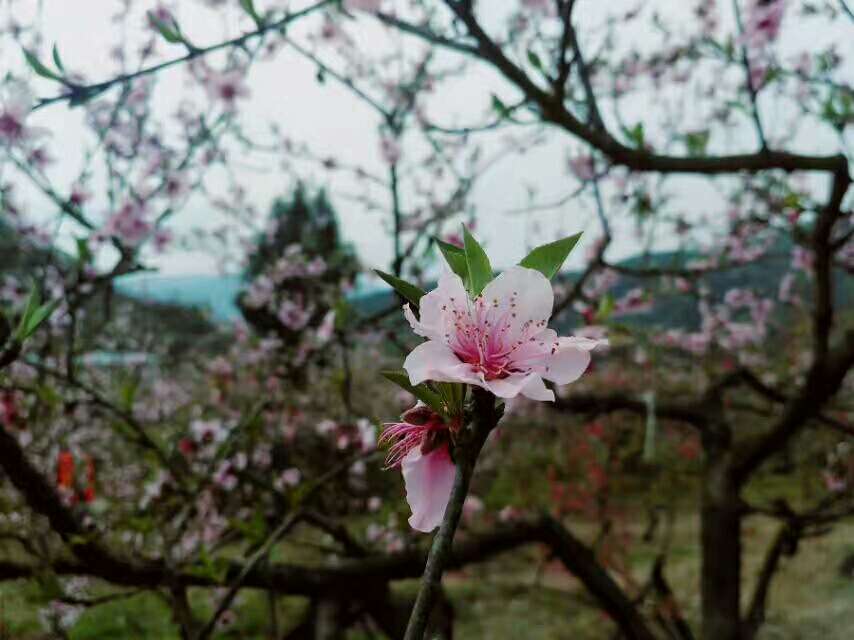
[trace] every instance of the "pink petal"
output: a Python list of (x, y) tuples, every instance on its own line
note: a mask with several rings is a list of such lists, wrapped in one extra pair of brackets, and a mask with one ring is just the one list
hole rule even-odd
[[(482, 295), (488, 305), (498, 304), (498, 310), (507, 312), (511, 330), (510, 339), (518, 338), (525, 323), (541, 323), (544, 327), (552, 313), (554, 294), (549, 280), (539, 271), (519, 266), (515, 266), (508, 269), (486, 285)], [(511, 300), (515, 306), (511, 307)]]
[(408, 522), (414, 529), (426, 533), (431, 531), (441, 524), (451, 493), (455, 476), (455, 467), (450, 457), (447, 446), (443, 446), (424, 456), (418, 448), (413, 450), (402, 460), (401, 467), (405, 483), (407, 501), (413, 513)]
[(532, 400), (553, 402), (555, 398), (554, 392), (546, 387), (541, 376), (537, 374), (530, 374), (526, 383), (522, 390), (522, 395)]
[(7, 87), (7, 93), (5, 101), (5, 108), (13, 118), (20, 121), (24, 119), (31, 111), (34, 101), (34, 95), (27, 85), (21, 81), (11, 81)]
[(543, 377), (559, 385), (567, 384), (575, 381), (585, 372), (590, 362), (590, 351), (600, 345), (607, 345), (607, 340), (601, 340), (577, 337), (562, 337), (557, 340), (557, 350), (546, 360), (546, 370), (542, 373)]
[(498, 397), (505, 398), (513, 398), (520, 394), (534, 400), (549, 401), (554, 401), (554, 393), (545, 386), (539, 374), (534, 373), (526, 374), (513, 374), (505, 378), (490, 380), (478, 385), (484, 387)]
[(478, 379), (471, 373), (469, 365), (464, 364), (444, 342), (429, 340), (416, 347), (405, 359), (403, 366), (409, 375), (411, 384), (416, 385), (427, 380), (445, 382), (477, 383)]
[(454, 319), (451, 310), (455, 308), (466, 309), (468, 304), (468, 295), (460, 278), (452, 272), (445, 272), (440, 278), (436, 288), (422, 297), (419, 305), (420, 313), (420, 326), (416, 333), (434, 340), (442, 340), (449, 327), (453, 326)]

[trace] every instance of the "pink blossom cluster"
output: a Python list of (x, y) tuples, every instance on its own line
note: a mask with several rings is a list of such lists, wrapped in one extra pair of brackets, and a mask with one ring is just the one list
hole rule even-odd
[(734, 288), (727, 291), (722, 304), (711, 304), (705, 299), (701, 299), (698, 306), (701, 317), (701, 329), (697, 332), (690, 332), (679, 329), (671, 329), (656, 337), (655, 342), (662, 345), (681, 349), (697, 355), (704, 355), (711, 346), (715, 344), (742, 357), (748, 356), (740, 350), (750, 347), (762, 346), (767, 337), (770, 315), (774, 307), (774, 302), (767, 298), (760, 298), (752, 290)]

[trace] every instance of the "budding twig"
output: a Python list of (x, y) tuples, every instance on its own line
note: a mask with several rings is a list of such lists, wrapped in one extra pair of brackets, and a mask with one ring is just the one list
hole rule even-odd
[(501, 417), (500, 411), (496, 409), (494, 395), (481, 389), (474, 389), (474, 415), (471, 424), (459, 434), (454, 452), (456, 468), (456, 474), (449, 501), (438, 533), (435, 535), (422, 578), (420, 589), (406, 629), (404, 640), (422, 640), (432, 609), (441, 586), (441, 578), (452, 548), (453, 538), (459, 522), (477, 459), (486, 439)]

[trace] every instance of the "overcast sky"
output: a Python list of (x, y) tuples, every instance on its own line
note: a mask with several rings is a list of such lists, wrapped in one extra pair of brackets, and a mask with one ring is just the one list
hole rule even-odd
[[(318, 83), (314, 66), (286, 48), (272, 61), (253, 64), (248, 80), (251, 95), (241, 110), (245, 123), (259, 123), (254, 133), (263, 134), (269, 121), (278, 122), (284, 132), (310, 145), (320, 156), (329, 156), (379, 172), (383, 170), (376, 131), (377, 115), (334, 82)], [(498, 164), (478, 182), (473, 199), (480, 217), (479, 231), (499, 267), (516, 262), (531, 244), (584, 229), (594, 230), (591, 211), (581, 203), (568, 205), (549, 213), (537, 213), (535, 218), (506, 213), (529, 202), (528, 188), (534, 187), (542, 201), (562, 196), (575, 186), (565, 167), (568, 152), (581, 146), (565, 134), (555, 129), (546, 141), (524, 157), (513, 156)], [(21, 2), (7, 4), (2, 10), (16, 12), (42, 4), (41, 23), (46, 44), (56, 42), (68, 67), (83, 71), (90, 81), (107, 77), (114, 64), (104, 65), (109, 49), (117, 38), (116, 25), (109, 21), (118, 3), (108, 0)], [(435, 120), (456, 125), (482, 121), (489, 108), (491, 93), (513, 97), (513, 92), (490, 70), (474, 63), (462, 81), (457, 81), (431, 100), (428, 111)], [(33, 123), (51, 130), (56, 161), (49, 171), (58, 185), (69, 185), (79, 169), (86, 132), (81, 122), (83, 111), (57, 104), (37, 112)], [(378, 213), (366, 213), (346, 199), (335, 198), (345, 237), (355, 244), (364, 262), (372, 266), (387, 266), (392, 245)], [(181, 0), (176, 12), (183, 29), (195, 43), (207, 44), (235, 34), (236, 8), (214, 12), (204, 8), (200, 2)], [(236, 163), (236, 170), (253, 203), (265, 212), (272, 199), (290, 187), (292, 178), (254, 156)], [(789, 18), (781, 45), (784, 60), (815, 42), (839, 41), (841, 53), (852, 59), (854, 40), (847, 25), (839, 25), (839, 33), (817, 33)], [(149, 261), (167, 274), (214, 273), (220, 266), (219, 258), (197, 251), (176, 249)], [(674, 187), (674, 197), (695, 213), (712, 213), (719, 202), (711, 186), (698, 179), (684, 179)], [(171, 113), (190, 89), (183, 68), (163, 73), (154, 98), (161, 113)], [(361, 17), (346, 26), (362, 47), (381, 49), (389, 38), (369, 17)], [(584, 25), (600, 25), (607, 11), (614, 13), (637, 2), (581, 0), (577, 11)], [(328, 185), (333, 193), (353, 191), (348, 178), (306, 166), (302, 176), (315, 185)], [(0, 73), (27, 74), (19, 49), (7, 39), (0, 38)], [(212, 221), (209, 209), (191, 201), (175, 222), (175, 228), (181, 230)], [(799, 137), (805, 149), (826, 153), (838, 150), (838, 140), (809, 130)], [(615, 247), (615, 257), (636, 253), (641, 245), (633, 233), (627, 233)], [(514, 0), (490, 0), (489, 20), (500, 24)], [(647, 96), (627, 109), (642, 118), (646, 111), (658, 108), (658, 96)], [(656, 3), (665, 13), (686, 12), (691, 3), (677, 0)], [(772, 102), (764, 106), (772, 131), (775, 119), (785, 124), (785, 112)], [(652, 33), (636, 30), (626, 35), (622, 44), (652, 40)], [(141, 37), (143, 18), (130, 20), (131, 30), (122, 36), (132, 40)], [(56, 87), (38, 78), (34, 83), (40, 96), (52, 94)], [(307, 21), (290, 35), (298, 38), (317, 28), (318, 23)], [(393, 35), (396, 46), (421, 47), (417, 41)], [(181, 53), (180, 47), (162, 47), (161, 54), (168, 58)], [(735, 137), (752, 135), (749, 129), (735, 132)], [(494, 136), (489, 145), (497, 145), (501, 136)], [(578, 251), (574, 259), (578, 264), (584, 252)], [(100, 197), (93, 206), (106, 206)]]

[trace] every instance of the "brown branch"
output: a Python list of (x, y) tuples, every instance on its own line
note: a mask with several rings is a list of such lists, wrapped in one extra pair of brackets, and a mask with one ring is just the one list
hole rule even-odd
[[(390, 581), (421, 576), (427, 554), (416, 550), (344, 561), (324, 566), (297, 566), (284, 564), (250, 565), (231, 562), (222, 581), (201, 572), (177, 570), (158, 560), (132, 561), (118, 556), (97, 542), (72, 511), (67, 508), (41, 473), (29, 463), (16, 439), (5, 430), (0, 430), (0, 465), (31, 508), (48, 519), (53, 529), (68, 545), (77, 559), (59, 559), (50, 568), (58, 574), (88, 575), (101, 578), (116, 585), (176, 588), (190, 586), (219, 586), (239, 582), (246, 587), (273, 589), (278, 593), (313, 597), (340, 594), (352, 598), (354, 593), (370, 594), (373, 586), (381, 587)], [(491, 558), (497, 554), (534, 541), (549, 545), (571, 573), (579, 578), (630, 639), (652, 640), (652, 636), (629, 599), (596, 560), (593, 552), (553, 519), (543, 517), (537, 520), (525, 521), (482, 535), (474, 535), (452, 547), (444, 562), (444, 569), (454, 569)], [(34, 575), (44, 568), (12, 562), (0, 562), (0, 579), (16, 579)]]
[[(626, 411), (645, 416), (648, 410), (647, 404), (643, 401), (620, 392), (608, 394), (584, 394), (576, 393), (564, 398), (558, 397), (551, 406), (556, 410), (565, 412), (578, 413), (600, 414)], [(663, 419), (670, 419), (685, 422), (701, 429), (705, 427), (707, 423), (706, 415), (695, 405), (683, 404), (674, 402), (664, 403), (657, 402), (655, 408), (656, 415)]]
[(694, 640), (694, 635), (689, 625), (682, 615), (674, 594), (664, 574), (664, 555), (659, 555), (656, 559), (652, 572), (651, 581), (652, 586), (661, 600), (664, 611), (663, 614), (665, 621), (673, 625), (676, 635), (679, 640)]
[(854, 364), (854, 330), (850, 330), (846, 335), (843, 344), (833, 353), (829, 354), (825, 360), (815, 362), (808, 373), (806, 381), (799, 394), (788, 402), (783, 414), (772, 428), (765, 433), (741, 445), (736, 453), (733, 471), (736, 482), (741, 483), (768, 458), (783, 447), (799, 430), (806, 421), (818, 415), (825, 402), (835, 395), (842, 385), (846, 375)]
[(797, 545), (798, 531), (787, 524), (781, 527), (767, 551), (758, 575), (756, 586), (753, 593), (746, 618), (743, 623), (743, 632), (745, 640), (752, 640), (765, 620), (767, 602), (772, 581), (780, 566), (780, 562), (784, 555), (791, 555), (793, 548)]
[(624, 145), (606, 130), (588, 126), (568, 111), (560, 98), (549, 93), (533, 82), (523, 70), (506, 56), (499, 45), (485, 32), (467, 5), (456, 0), (445, 0), (446, 4), (467, 29), (477, 44), (476, 56), (496, 68), (525, 95), (528, 100), (539, 107), (543, 119), (557, 125), (583, 140), (609, 157), (613, 163), (638, 171), (669, 173), (691, 173), (714, 174), (761, 171), (770, 169), (832, 172), (836, 174), (847, 173), (847, 160), (844, 155), (814, 156), (771, 150), (762, 150), (752, 153), (715, 156), (671, 156), (652, 153)]
[(558, 522), (551, 518), (544, 518), (543, 523), (542, 541), (550, 546), (555, 555), (573, 575), (579, 579), (602, 607), (610, 616), (629, 640), (654, 640), (654, 637), (636, 608), (626, 594), (613, 580), (608, 573), (596, 559), (592, 550), (576, 538)]
[(287, 14), (279, 20), (259, 25), (257, 29), (235, 38), (202, 48), (191, 47), (187, 54), (131, 73), (123, 74), (101, 82), (88, 85), (81, 85), (62, 80), (69, 90), (52, 97), (39, 99), (33, 108), (35, 110), (60, 102), (68, 101), (73, 105), (97, 96), (116, 85), (127, 83), (139, 78), (155, 74), (167, 68), (189, 62), (213, 52), (232, 47), (245, 47), (248, 41), (272, 31), (280, 31), (290, 23), (300, 18), (310, 14), (326, 6), (332, 4), (333, 0), (323, 0), (299, 11)]

